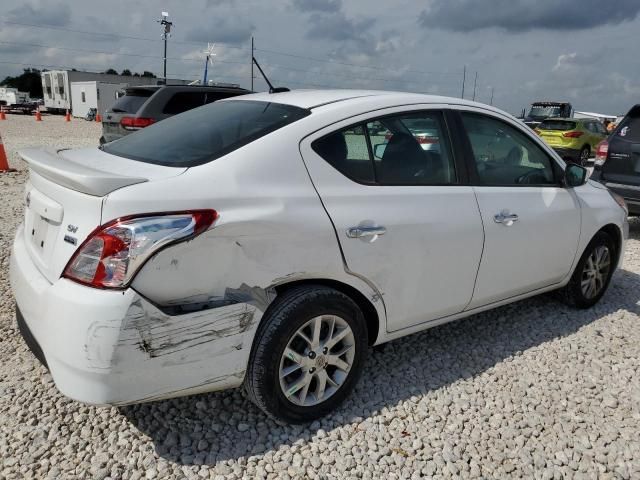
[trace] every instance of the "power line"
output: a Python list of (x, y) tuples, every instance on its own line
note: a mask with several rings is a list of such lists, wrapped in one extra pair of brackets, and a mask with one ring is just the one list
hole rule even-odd
[[(156, 39), (105, 32), (92, 32), (55, 26), (2, 20), (2, 22), (6, 24), (65, 31), (76, 33), (98, 36), (121, 38), (133, 40), (157, 42), (161, 39)], [(329, 59), (324, 59), (286, 52), (268, 49), (255, 48), (255, 50), (265, 53), (278, 55), (318, 62), (361, 68), (376, 70), (388, 70), (388, 68), (377, 66), (361, 65)], [(406, 72), (427, 75), (431, 75), (460, 76), (460, 73), (448, 72), (420, 71), (421, 70), (406, 70)], [(202, 42), (197, 42), (175, 40), (171, 41), (176, 44), (197, 45), (202, 45)], [(223, 44), (225, 48), (232, 48), (242, 50), (247, 50), (247, 48), (227, 44)]]
[[(255, 48), (257, 49), (254, 50), (263, 52), (297, 58), (319, 62), (330, 63), (346, 66), (377, 70), (388, 70), (389, 66), (385, 68), (377, 66), (373, 66), (361, 65), (350, 63), (327, 59), (321, 59), (313, 57), (304, 56), (296, 54), (281, 52), (273, 50)], [(427, 75), (439, 75), (460, 76), (460, 73), (446, 72), (421, 71), (419, 70), (405, 70), (405, 72), (422, 74)]]
[[(45, 29), (64, 31), (89, 35), (111, 37), (127, 39), (143, 41), (157, 42), (162, 39), (157, 39), (133, 36), (114, 33), (93, 32), (73, 29), (50, 25), (43, 25), (2, 20), (2, 23), (13, 25), (25, 26), (29, 27)], [(189, 45), (202, 45), (202, 42), (173, 40), (173, 43)], [(224, 44), (225, 48), (233, 48), (235, 49), (246, 50), (246, 48), (232, 45)]]
[[(14, 42), (0, 41), (0, 44), (31, 47), (38, 48), (54, 49), (59, 50), (89, 53), (120, 56), (126, 56), (142, 58), (163, 59), (163, 56), (139, 54), (131, 53), (102, 51), (55, 46)], [(167, 59), (188, 62), (202, 62), (198, 59), (188, 59), (177, 57), (167, 57)], [(218, 63), (245, 65), (245, 62), (217, 60)]]

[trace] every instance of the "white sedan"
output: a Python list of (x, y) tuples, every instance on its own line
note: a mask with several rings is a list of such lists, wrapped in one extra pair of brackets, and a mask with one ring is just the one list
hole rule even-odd
[[(579, 308), (591, 307), (602, 297), (621, 258), (628, 229), (624, 201), (587, 177), (585, 168), (566, 164), (530, 130), (514, 118), (493, 107), (452, 98), (388, 92), (345, 90), (253, 94), (200, 107), (98, 148), (71, 150), (25, 150), (20, 153), (30, 166), (30, 177), (25, 190), (25, 217), (13, 244), (10, 278), (15, 296), (18, 326), (31, 349), (48, 368), (59, 390), (73, 399), (93, 404), (121, 405), (244, 386), (252, 400), (269, 415), (282, 421), (305, 422), (328, 413), (349, 394), (361, 373), (369, 347), (472, 314), (547, 291), (560, 290), (567, 301)], [(440, 148), (424, 150), (409, 126), (429, 123)]]

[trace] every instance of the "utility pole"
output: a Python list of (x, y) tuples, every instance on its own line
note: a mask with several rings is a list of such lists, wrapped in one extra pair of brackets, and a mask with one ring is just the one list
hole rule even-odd
[(466, 65), (464, 65), (463, 73), (463, 77), (462, 90), (461, 98), (464, 99), (465, 86), (466, 78)]
[(476, 95), (476, 89), (478, 76), (478, 72), (476, 70), (474, 84), (473, 97), (473, 101), (475, 101)]
[(491, 94), (490, 105), (493, 105), (494, 91), (494, 87), (492, 87), (491, 90)]
[(254, 56), (254, 38), (252, 35), (251, 40), (251, 91), (255, 90), (254, 89), (254, 60), (253, 62)]
[(167, 85), (167, 73), (166, 69), (167, 63), (167, 40), (170, 35), (171, 29), (173, 22), (168, 21), (169, 14), (166, 12), (161, 12), (162, 19), (157, 21), (165, 28), (163, 32), (162, 37), (164, 41), (163, 69), (164, 84)]

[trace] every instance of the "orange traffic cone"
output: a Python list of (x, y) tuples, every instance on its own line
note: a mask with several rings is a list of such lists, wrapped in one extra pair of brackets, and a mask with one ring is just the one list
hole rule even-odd
[(0, 120), (6, 120), (6, 116), (4, 110), (1, 110), (0, 108)]
[(38, 121), (42, 121), (42, 117), (40, 111), (38, 110), (36, 110), (35, 116), (35, 120)]
[(70, 117), (70, 113), (68, 109), (67, 108), (65, 116), (65, 120), (66, 122), (70, 122), (71, 118)]
[(1, 135), (0, 136), (0, 173), (7, 172), (11, 172), (15, 171), (15, 169), (9, 168), (8, 162), (3, 143)]
[(95, 117), (95, 121), (97, 122), (101, 122), (102, 121), (101, 116), (98, 112)]

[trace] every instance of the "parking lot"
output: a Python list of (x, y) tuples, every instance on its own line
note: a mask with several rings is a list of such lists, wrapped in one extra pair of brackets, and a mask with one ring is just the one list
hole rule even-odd
[(623, 264), (602, 301), (588, 311), (573, 310), (546, 294), (391, 342), (382, 349), (371, 352), (362, 380), (340, 409), (321, 420), (305, 426), (277, 425), (247, 400), (241, 389), (119, 408), (96, 408), (75, 402), (59, 394), (47, 372), (30, 353), (17, 332), (8, 276), (10, 244), (22, 216), (23, 188), (28, 173), (15, 151), (28, 146), (75, 147), (97, 145), (101, 126), (78, 119), (66, 124), (63, 117), (45, 116), (41, 123), (28, 116), (9, 115), (0, 127), (10, 164), (19, 171), (0, 175), (0, 478), (12, 479), (269, 478), (443, 478), (466, 477), (503, 478), (640, 478), (640, 221), (632, 220)]

